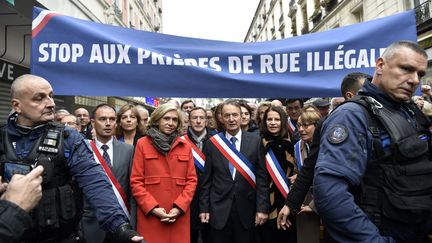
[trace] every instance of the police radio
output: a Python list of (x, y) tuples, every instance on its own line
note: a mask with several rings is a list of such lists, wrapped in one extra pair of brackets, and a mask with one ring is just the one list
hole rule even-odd
[(29, 173), (33, 168), (33, 166), (28, 164), (16, 162), (6, 161), (2, 163), (1, 171), (2, 175), (2, 180), (5, 182), (9, 183), (11, 180), (13, 175), (18, 174), (25, 175)]

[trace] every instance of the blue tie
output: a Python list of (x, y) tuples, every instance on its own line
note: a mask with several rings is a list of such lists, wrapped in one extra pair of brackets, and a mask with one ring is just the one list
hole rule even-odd
[(109, 148), (109, 146), (104, 144), (104, 145), (101, 146), (102, 150), (104, 151), (103, 154), (103, 158), (108, 166), (111, 168), (112, 166), (111, 161), (109, 155), (107, 151)]
[[(237, 138), (235, 137), (231, 137), (230, 140), (232, 144), (234, 147), (235, 150), (236, 148), (236, 144)], [(230, 161), (229, 164), (229, 169), (232, 176), (234, 172), (234, 167)]]

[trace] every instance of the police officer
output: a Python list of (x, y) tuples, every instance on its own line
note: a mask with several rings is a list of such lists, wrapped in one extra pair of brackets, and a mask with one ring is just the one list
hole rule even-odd
[(28, 212), (34, 208), (42, 197), (42, 186), (41, 188), (43, 168), (42, 166), (38, 166), (26, 175), (14, 175), (9, 183), (4, 183), (0, 184), (0, 193), (3, 193), (2, 198), (0, 201), (0, 242), (6, 243), (7, 242), (19, 242), (25, 230), (31, 227), (31, 218)]
[(432, 168), (429, 127), (430, 123), (410, 100), (427, 70), (427, 54), (417, 44), (407, 41), (398, 41), (389, 46), (381, 57), (377, 58), (375, 71), (372, 81), (366, 81), (354, 101), (343, 104), (334, 111), (323, 124), (320, 142), (321, 146), (315, 170), (314, 187), (314, 197), (317, 209), (332, 238), (338, 242), (420, 242), (431, 228), (432, 192)]
[(32, 229), (25, 232), (23, 242), (80, 242), (77, 226), (81, 216), (82, 204), (82, 193), (96, 210), (96, 216), (102, 229), (108, 232), (112, 241), (117, 242), (139, 242), (143, 240), (131, 227), (127, 218), (117, 201), (110, 184), (100, 165), (93, 160), (93, 155), (83, 136), (76, 131), (60, 124), (52, 122), (54, 118), (54, 108), (53, 91), (49, 82), (40, 77), (32, 75), (23, 75), (13, 82), (11, 88), (12, 106), (15, 111), (8, 119), (7, 124), (0, 129), (0, 164), (3, 168), (3, 177), (7, 176), (7, 168), (25, 168), (24, 164), (33, 166), (42, 165), (44, 169), (42, 188), (42, 198), (38, 205), (32, 212)]

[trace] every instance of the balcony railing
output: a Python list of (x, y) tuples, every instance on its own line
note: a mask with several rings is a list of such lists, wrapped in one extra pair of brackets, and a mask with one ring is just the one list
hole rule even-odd
[(120, 19), (122, 19), (122, 15), (123, 15), (121, 10), (115, 2), (114, 5), (114, 12), (116, 16)]
[(417, 24), (418, 25), (430, 19), (431, 19), (431, 8), (430, 10), (431, 2), (429, 1), (427, 1), (415, 7)]

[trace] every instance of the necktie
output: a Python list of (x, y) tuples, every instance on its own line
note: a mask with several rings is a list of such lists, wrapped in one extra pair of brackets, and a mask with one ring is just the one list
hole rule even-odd
[[(231, 137), (230, 140), (236, 150), (236, 144), (237, 138), (235, 137)], [(234, 173), (234, 167), (230, 161), (229, 164), (229, 169), (232, 176)]]
[(107, 151), (109, 148), (109, 146), (104, 144), (104, 145), (101, 146), (101, 147), (103, 151), (103, 158), (108, 166), (111, 168), (112, 166), (111, 161), (109, 155)]

